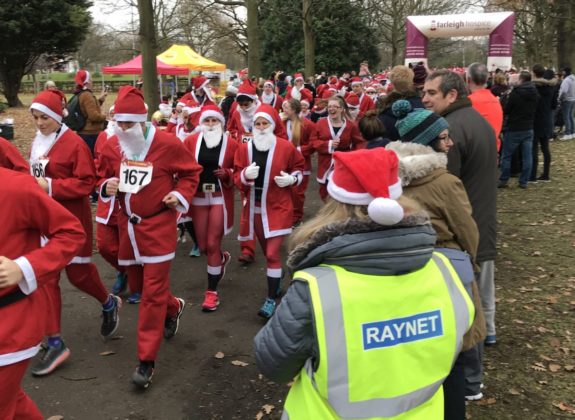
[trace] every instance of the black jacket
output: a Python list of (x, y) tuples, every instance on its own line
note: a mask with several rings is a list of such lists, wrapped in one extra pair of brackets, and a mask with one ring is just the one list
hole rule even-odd
[(539, 99), (534, 118), (534, 134), (535, 138), (546, 138), (548, 139), (553, 137), (553, 116), (552, 109), (554, 92), (557, 84), (557, 79), (545, 80), (547, 79), (534, 79), (533, 82), (539, 95)]
[(397, 118), (392, 111), (392, 107), (393, 103), (400, 99), (404, 99), (410, 102), (413, 109), (418, 108), (425, 108), (420, 97), (415, 92), (406, 94), (404, 95), (397, 92), (392, 92), (386, 99), (386, 105), (382, 112), (378, 116), (384, 125), (386, 130), (386, 137), (391, 141), (400, 140), (400, 136), (395, 126)]
[(510, 93), (504, 107), (504, 113), (507, 118), (507, 124), (504, 130), (513, 132), (520, 131), (532, 130), (539, 97), (537, 90), (532, 82), (525, 82), (514, 88)]

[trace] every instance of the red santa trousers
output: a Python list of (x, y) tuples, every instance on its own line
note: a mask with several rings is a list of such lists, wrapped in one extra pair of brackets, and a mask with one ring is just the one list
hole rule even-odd
[(119, 231), (117, 225), (107, 225), (100, 223), (96, 223), (96, 239), (98, 251), (103, 258), (119, 272), (125, 272), (125, 267), (119, 266), (118, 263), (119, 241)]
[(30, 362), (30, 359), (26, 359), (17, 363), (0, 367), (0, 419), (5, 420), (43, 420), (44, 418), (36, 405), (21, 388), (22, 379)]
[(292, 196), (292, 200), (294, 208), (293, 215), (293, 220), (294, 224), (302, 220), (304, 215), (304, 210), (305, 194), (309, 181), (309, 175), (304, 175), (303, 179), (301, 184), (296, 186), (292, 186), (291, 190)]
[(268, 238), (265, 237), (262, 221), (261, 214), (256, 211), (254, 218), (254, 226), (255, 234), (266, 257), (267, 265), (267, 276), (277, 278), (281, 277), (281, 268), (280, 249), (285, 235)]
[(158, 263), (152, 263), (141, 265), (132, 265), (127, 267), (128, 283), (131, 291), (141, 293), (141, 301), (139, 309), (138, 330), (138, 357), (140, 361), (155, 361), (163, 338), (164, 324), (166, 316), (175, 317), (179, 309), (179, 302), (169, 291), (169, 273), (172, 261)]
[[(192, 202), (191, 211), (194, 228), (198, 245), (201, 251), (207, 254), (208, 273), (216, 275), (221, 273), (222, 254), (221, 249), (221, 245), (224, 232), (224, 219), (223, 200), (221, 204), (198, 205)], [(222, 193), (210, 193), (209, 200), (218, 199), (222, 200)]]
[(321, 184), (320, 182), (319, 187), (319, 194), (321, 199), (325, 202), (329, 194), (328, 195), (327, 188), (327, 184)]
[[(255, 252), (256, 242), (255, 238), (251, 240), (242, 241), (240, 242), (241, 254), (248, 255), (254, 258), (255, 258)], [(246, 199), (244, 193), (241, 189), (240, 192), (242, 203), (244, 203)]]
[[(95, 264), (91, 263), (85, 264), (69, 264), (65, 269), (68, 279), (76, 288), (93, 297), (103, 305), (108, 299), (109, 294), (102, 282)], [(47, 336), (59, 335), (61, 331), (61, 314), (62, 310), (61, 293), (59, 284), (60, 278), (59, 273), (50, 278), (47, 282), (44, 288), (47, 298), (49, 307), (49, 313), (47, 317)]]

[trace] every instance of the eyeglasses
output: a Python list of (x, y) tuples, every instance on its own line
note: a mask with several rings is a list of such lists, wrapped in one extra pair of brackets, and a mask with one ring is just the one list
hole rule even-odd
[(341, 106), (333, 105), (328, 105), (327, 108), (330, 109), (339, 109), (343, 108)]

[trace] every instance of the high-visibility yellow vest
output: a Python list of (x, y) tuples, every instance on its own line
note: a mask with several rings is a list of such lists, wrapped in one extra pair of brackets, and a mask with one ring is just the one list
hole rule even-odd
[(442, 420), (444, 415), (442, 383), (449, 373), (460, 351), (464, 335), (472, 324), (475, 313), (473, 304), (448, 259), (440, 254), (434, 253), (432, 259), (418, 272), (395, 276), (366, 275), (349, 272), (338, 266), (323, 265), (295, 273), (294, 278), (306, 281), (309, 286), (319, 351), (319, 363), (315, 372), (310, 358), (305, 364), (290, 390), (285, 405), (282, 419), (298, 420), (361, 419)]

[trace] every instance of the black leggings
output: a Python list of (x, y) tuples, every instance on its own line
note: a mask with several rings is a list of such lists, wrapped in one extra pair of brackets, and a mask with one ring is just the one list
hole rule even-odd
[(539, 145), (541, 146), (541, 151), (543, 155), (543, 171), (541, 177), (544, 178), (549, 178), (550, 167), (551, 159), (551, 155), (549, 145), (549, 139), (546, 137), (535, 137), (532, 144), (533, 146), (532, 152), (533, 162), (531, 176), (531, 180), (535, 180), (537, 176), (538, 157)]

